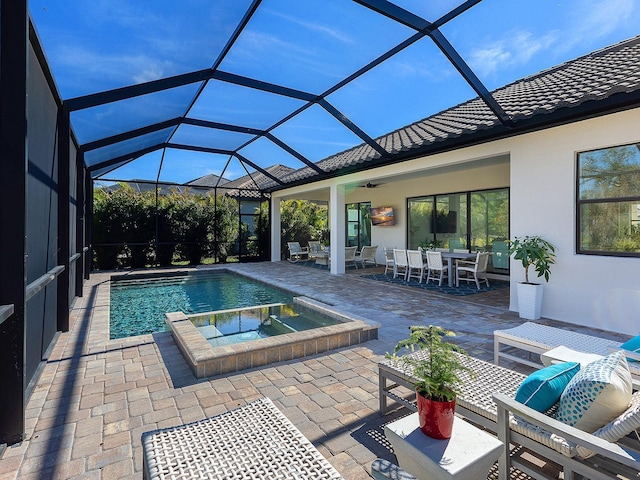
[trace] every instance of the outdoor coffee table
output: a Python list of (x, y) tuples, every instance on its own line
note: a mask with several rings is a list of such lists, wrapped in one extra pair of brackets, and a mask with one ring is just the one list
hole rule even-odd
[(418, 413), (414, 413), (385, 426), (385, 435), (392, 445), (400, 467), (405, 471), (422, 480), (432, 479), (443, 480), (455, 479), (460, 480), (476, 480), (482, 478), (487, 478), (489, 470), (497, 460), (503, 449), (502, 442), (492, 435), (455, 416), (451, 439), (445, 440), (433, 439), (420, 431), (419, 426)]
[(144, 479), (232, 479), (303, 479), (343, 479), (337, 471), (268, 398), (263, 398), (216, 416), (193, 423), (142, 433)]

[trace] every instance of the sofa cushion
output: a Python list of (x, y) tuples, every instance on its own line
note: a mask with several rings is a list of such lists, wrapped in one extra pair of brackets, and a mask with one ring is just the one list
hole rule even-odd
[(560, 398), (562, 393), (569, 382), (580, 369), (580, 364), (576, 362), (566, 362), (549, 366), (533, 373), (524, 380), (518, 389), (515, 398), (518, 401), (540, 412), (545, 412), (551, 408)]
[(632, 390), (631, 377), (623, 351), (618, 351), (591, 363), (583, 367), (569, 382), (560, 398), (556, 419), (584, 431), (591, 433), (609, 422), (624, 411), (631, 401)]

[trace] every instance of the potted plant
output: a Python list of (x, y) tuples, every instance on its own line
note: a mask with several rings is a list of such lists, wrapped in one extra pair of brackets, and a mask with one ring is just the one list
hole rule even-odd
[[(446, 439), (451, 437), (455, 410), (455, 400), (461, 380), (459, 374), (463, 371), (469, 371), (458, 354), (467, 355), (462, 348), (452, 343), (443, 341), (443, 336), (454, 336), (455, 334), (439, 326), (410, 326), (410, 337), (399, 342), (395, 347), (393, 355), (387, 353), (387, 357), (401, 365), (407, 374), (416, 379), (414, 383), (418, 408), (418, 413), (421, 431), (432, 438)], [(397, 356), (400, 349), (407, 349), (413, 352), (417, 350), (424, 350), (427, 354), (422, 356), (411, 355)]]
[(539, 277), (544, 277), (547, 282), (549, 281), (551, 265), (555, 264), (555, 248), (552, 244), (538, 236), (526, 236), (521, 238), (517, 237), (513, 240), (509, 241), (509, 255), (513, 255), (514, 259), (521, 261), (525, 271), (525, 281), (518, 283), (517, 288), (519, 315), (521, 318), (533, 320), (539, 319), (541, 315), (541, 311), (543, 290), (543, 285), (529, 281), (529, 268), (533, 266)]

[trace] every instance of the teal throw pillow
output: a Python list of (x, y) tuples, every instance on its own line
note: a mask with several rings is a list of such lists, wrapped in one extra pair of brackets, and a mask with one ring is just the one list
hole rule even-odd
[[(640, 353), (640, 336), (637, 336), (620, 345), (620, 348), (624, 350), (632, 351), (633, 352)], [(638, 362), (636, 361), (638, 360), (627, 357), (627, 361)]]
[(555, 364), (537, 371), (528, 376), (522, 383), (518, 389), (515, 397), (516, 401), (524, 404), (540, 412), (545, 412), (553, 406), (560, 398), (562, 393), (569, 382), (580, 369), (580, 364), (576, 362), (564, 362), (566, 363)]

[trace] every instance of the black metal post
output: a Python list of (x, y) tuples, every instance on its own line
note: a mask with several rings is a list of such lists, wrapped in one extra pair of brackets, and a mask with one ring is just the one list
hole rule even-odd
[(65, 332), (69, 330), (69, 281), (70, 233), (70, 157), (70, 120), (67, 108), (64, 104), (58, 111), (58, 179), (57, 183), (58, 189), (58, 249), (57, 264), (64, 266), (64, 270), (57, 278), (57, 330)]
[(28, 17), (26, 0), (0, 0), (0, 223), (2, 230), (0, 238), (0, 305), (13, 305), (13, 314), (0, 324), (0, 383), (2, 390), (0, 397), (0, 454), (4, 446), (22, 442), (25, 427), (24, 412), (25, 387), (24, 366), (25, 362), (26, 272), (27, 137), (27, 64), (28, 42)]
[(80, 258), (76, 262), (75, 295), (79, 297), (83, 297), (83, 288), (84, 270), (85, 266), (84, 257), (85, 230), (85, 182), (86, 180), (84, 162), (80, 152), (76, 150), (76, 239), (75, 243), (76, 247), (76, 253), (80, 254)]
[(93, 251), (92, 246), (93, 213), (94, 212), (93, 205), (93, 193), (94, 183), (87, 168), (85, 172), (86, 177), (85, 188), (85, 245), (88, 249), (85, 255), (85, 280), (89, 279), (92, 268)]

